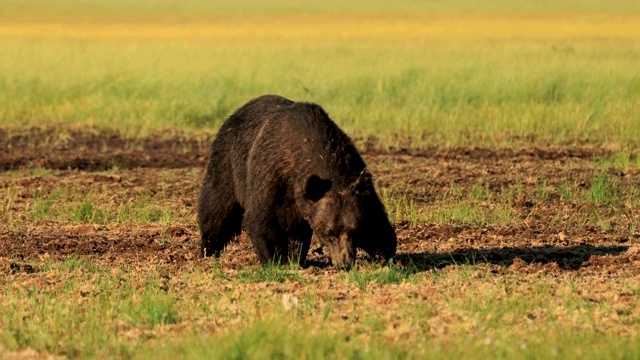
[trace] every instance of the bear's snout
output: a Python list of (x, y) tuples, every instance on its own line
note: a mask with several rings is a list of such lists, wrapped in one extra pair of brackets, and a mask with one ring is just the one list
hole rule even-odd
[(338, 269), (343, 270), (350, 270), (353, 266), (355, 262), (356, 254), (356, 249), (355, 245), (350, 237), (346, 234), (341, 234), (341, 235), (334, 244), (330, 248), (330, 255), (332, 262)]

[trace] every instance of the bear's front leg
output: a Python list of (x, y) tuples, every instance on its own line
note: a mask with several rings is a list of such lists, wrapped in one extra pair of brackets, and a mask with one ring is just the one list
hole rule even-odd
[(287, 258), (288, 252), (288, 243), (275, 218), (271, 217), (267, 217), (264, 213), (258, 214), (255, 212), (247, 212), (245, 215), (245, 228), (258, 254), (259, 259), (262, 264), (266, 264), (271, 262), (282, 263)]
[[(289, 242), (289, 251), (288, 253), (290, 262), (297, 261), (300, 266), (304, 267), (306, 263), (306, 259), (309, 251), (312, 237), (312, 230), (306, 223), (304, 226), (300, 226), (293, 234), (291, 234), (292, 237)], [(298, 245), (292, 248), (293, 243), (294, 244)]]

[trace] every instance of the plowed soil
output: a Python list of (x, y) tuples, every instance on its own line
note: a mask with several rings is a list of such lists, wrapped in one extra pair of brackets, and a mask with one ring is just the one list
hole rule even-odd
[[(0, 175), (0, 192), (5, 194), (10, 186), (18, 192), (14, 201), (6, 205), (16, 215), (28, 200), (30, 188), (46, 191), (61, 181), (79, 188), (96, 183), (113, 184), (118, 196), (134, 197), (143, 190), (152, 195), (161, 192), (185, 211), (187, 221), (167, 226), (156, 224), (107, 223), (103, 225), (50, 221), (10, 221), (0, 224), (0, 264), (2, 271), (31, 272), (39, 270), (29, 265), (30, 261), (44, 258), (61, 259), (73, 254), (89, 257), (106, 266), (130, 267), (141, 262), (180, 266), (187, 262), (207, 262), (196, 258), (199, 236), (195, 220), (195, 204), (207, 154), (208, 141), (170, 134), (138, 140), (126, 139), (114, 133), (31, 129), (18, 135), (0, 131)], [(572, 221), (571, 214), (579, 210), (580, 203), (555, 200), (553, 196), (543, 201), (525, 197), (514, 200), (515, 214), (525, 220), (502, 225), (433, 224), (426, 222), (396, 224), (399, 240), (397, 262), (401, 264), (414, 263), (419, 270), (445, 267), (457, 263), (490, 263), (495, 269), (506, 268), (522, 272), (543, 272), (556, 277), (564, 272), (599, 274), (606, 276), (640, 273), (640, 238), (636, 230), (640, 217), (638, 209), (623, 205), (617, 218), (608, 220), (611, 226), (603, 227)], [(389, 188), (414, 201), (418, 209), (428, 209), (454, 184), (465, 190), (482, 181), (492, 190), (518, 183), (530, 191), (542, 177), (550, 185), (572, 183), (587, 187), (595, 167), (593, 159), (611, 155), (606, 149), (544, 146), (518, 149), (436, 148), (419, 151), (390, 151), (369, 150), (363, 154), (374, 174), (378, 189)], [(221, 259), (223, 266), (235, 268), (258, 262), (247, 236), (243, 235), (227, 248)], [(622, 190), (638, 181), (638, 174), (635, 170), (613, 172)], [(311, 255), (310, 267), (329, 270), (328, 258), (318, 250)], [(34, 169), (51, 169), (52, 177), (28, 176)], [(172, 181), (164, 180), (159, 174), (172, 171)]]

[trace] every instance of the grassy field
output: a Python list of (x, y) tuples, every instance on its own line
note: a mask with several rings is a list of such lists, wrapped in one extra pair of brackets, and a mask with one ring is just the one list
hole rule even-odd
[(421, 358), (434, 356), (440, 358), (635, 358), (640, 354), (629, 331), (637, 331), (637, 325), (625, 312), (637, 313), (632, 304), (613, 306), (615, 296), (620, 293), (638, 299), (638, 283), (623, 278), (611, 279), (609, 284), (600, 284), (595, 300), (576, 290), (593, 281), (590, 277), (568, 276), (556, 279), (510, 274), (495, 274), (488, 264), (462, 264), (422, 274), (399, 270), (374, 268), (322, 276), (304, 276), (295, 268), (264, 268), (253, 266), (239, 271), (216, 268), (204, 272), (190, 266), (178, 271), (157, 265), (134, 270), (105, 269), (74, 256), (65, 261), (50, 263), (41, 275), (19, 275), (3, 292), (2, 307), (9, 310), (2, 315), (2, 343), (9, 349), (32, 348), (43, 352), (75, 357), (224, 358), (359, 358), (366, 357), (401, 358)]
[[(493, 358), (626, 359), (639, 358), (640, 302), (640, 156), (640, 1), (527, 1), (312, 1), (96, 0), (0, 1), (0, 358), (303, 358)], [(360, 261), (356, 270), (341, 273), (326, 266), (259, 266), (246, 236), (231, 245), (219, 260), (193, 258), (198, 241), (194, 206), (209, 140), (226, 117), (249, 99), (267, 93), (320, 103), (363, 150), (400, 239), (399, 264), (387, 267)]]
[(140, 137), (162, 128), (190, 132), (216, 128), (229, 113), (251, 98), (268, 92), (322, 104), (336, 121), (354, 136), (378, 136), (382, 147), (425, 147), (435, 145), (523, 145), (533, 140), (561, 144), (594, 144), (633, 148), (640, 137), (640, 72), (639, 67), (640, 13), (630, 1), (612, 8), (594, 0), (583, 7), (570, 3), (509, 6), (503, 11), (490, 6), (484, 9), (465, 3), (417, 8), (378, 2), (368, 11), (361, 13), (357, 2), (339, 7), (340, 11), (329, 11), (331, 5), (291, 6), (277, 2), (261, 11), (246, 2), (247, 13), (241, 5), (215, 6), (196, 1), (182, 7), (173, 2), (159, 2), (157, 9), (145, 1), (111, 6), (103, 2), (67, 2), (30, 5), (8, 2), (0, 18), (0, 127), (13, 128), (38, 124), (77, 124), (116, 129), (128, 136)]

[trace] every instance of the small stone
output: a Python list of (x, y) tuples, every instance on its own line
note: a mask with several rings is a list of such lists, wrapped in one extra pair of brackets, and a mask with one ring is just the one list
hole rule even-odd
[(291, 294), (283, 294), (282, 299), (284, 310), (288, 312), (289, 311), (296, 309), (298, 306), (299, 301), (297, 297), (295, 295)]

